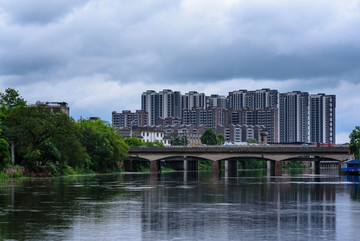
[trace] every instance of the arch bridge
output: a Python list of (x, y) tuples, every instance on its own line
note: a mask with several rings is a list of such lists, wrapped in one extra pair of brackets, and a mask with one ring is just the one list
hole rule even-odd
[(320, 161), (325, 160), (331, 160), (339, 162), (345, 161), (349, 157), (348, 145), (336, 145), (330, 148), (318, 147), (310, 145), (248, 145), (244, 146), (213, 146), (177, 147), (154, 148), (142, 147), (130, 148), (128, 152), (128, 157), (125, 161), (125, 169), (131, 171), (134, 162), (141, 161), (150, 161), (150, 172), (159, 172), (161, 160), (165, 160), (169, 162), (182, 160), (184, 170), (196, 170), (196, 166), (190, 163), (199, 160), (211, 160), (212, 164), (213, 172), (220, 172), (220, 162), (225, 160), (225, 169), (232, 169), (237, 168), (237, 160), (245, 158), (249, 160), (264, 160), (268, 161), (268, 166), (271, 175), (281, 176), (281, 162), (289, 160), (304, 160), (313, 161), (313, 165), (316, 174), (320, 172)]

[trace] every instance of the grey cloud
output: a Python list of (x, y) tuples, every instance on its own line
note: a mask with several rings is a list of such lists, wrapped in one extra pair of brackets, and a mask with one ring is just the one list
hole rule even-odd
[[(347, 24), (348, 30), (339, 30), (329, 31), (336, 15), (336, 9), (318, 3), (307, 8), (298, 4), (294, 6), (259, 6), (258, 2), (237, 5), (233, 8), (222, 13), (225, 19), (223, 23), (204, 10), (190, 15), (179, 2), (158, 0), (149, 2), (98, 1), (92, 1), (82, 8), (88, 1), (36, 1), (36, 8), (34, 1), (9, 1), (1, 7), (19, 23), (45, 23), (61, 17), (78, 8), (76, 12), (64, 21), (45, 26), (21, 26), (14, 30), (9, 26), (6, 31), (0, 29), (0, 44), (7, 42), (6, 45), (0, 45), (0, 75), (18, 75), (29, 81), (29, 76), (36, 76), (32, 81), (68, 79), (78, 76), (91, 76), (97, 74), (105, 74), (122, 82), (127, 82), (143, 80), (157, 82), (200, 81), (204, 82), (238, 78), (269, 79), (280, 81), (288, 79), (299, 79), (310, 80), (323, 78), (333, 79), (342, 78), (357, 81), (359, 76), (360, 51), (359, 46), (354, 43), (358, 35), (346, 39), (346, 33), (354, 28), (356, 23), (360, 23), (357, 18)], [(12, 42), (4, 41), (8, 38), (14, 38)], [(333, 40), (342, 35), (340, 41)], [(298, 7), (297, 12), (291, 12)], [(323, 8), (323, 15), (319, 11)]]
[(46, 24), (56, 20), (70, 13), (76, 8), (85, 4), (90, 0), (53, 0), (49, 1), (45, 0), (12, 0), (0, 3), (0, 9), (4, 13), (8, 15), (15, 23), (22, 24)]

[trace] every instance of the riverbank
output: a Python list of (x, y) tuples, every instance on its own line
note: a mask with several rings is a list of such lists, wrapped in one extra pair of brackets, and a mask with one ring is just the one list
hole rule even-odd
[[(124, 172), (123, 168), (119, 168), (115, 170), (109, 170), (105, 172), (98, 173), (90, 169), (74, 168), (66, 165), (64, 166), (60, 166), (50, 163), (45, 166), (39, 166), (36, 170), (30, 171), (24, 167), (19, 165), (14, 166), (6, 169), (2, 172), (0, 172), (0, 180), (5, 180), (14, 178), (31, 177), (56, 177), (60, 176), (81, 175), (85, 175), (100, 174), (118, 172)], [(238, 170), (247, 170), (262, 169), (266, 169), (266, 161), (239, 161), (238, 166)], [(281, 164), (283, 169), (306, 169), (311, 168), (299, 162), (289, 162)], [(198, 164), (198, 170), (205, 171), (212, 169), (212, 161), (202, 160)], [(170, 172), (177, 171), (164, 163), (161, 167), (161, 172)], [(150, 167), (147, 165), (137, 167), (137, 172), (150, 172)], [(222, 169), (224, 169), (224, 162), (222, 162)]]
[(14, 179), (18, 178), (33, 177), (53, 177), (64, 176), (75, 175), (94, 174), (98, 174), (92, 170), (88, 169), (75, 168), (75, 169), (71, 168), (71, 167), (66, 165), (62, 167), (57, 166), (53, 164), (50, 164), (45, 166), (41, 166), (36, 169), (31, 171), (22, 166), (18, 165), (10, 167), (1, 172), (0, 173), (0, 180), (5, 180), (14, 178)]

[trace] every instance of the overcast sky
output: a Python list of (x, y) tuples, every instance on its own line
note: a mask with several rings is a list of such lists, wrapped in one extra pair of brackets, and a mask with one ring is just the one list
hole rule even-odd
[(264, 88), (278, 89), (281, 93), (296, 90), (318, 93), (335, 94), (337, 98), (337, 143), (347, 142), (349, 133), (360, 123), (360, 0), (159, 0), (0, 0), (0, 92), (10, 87), (18, 90), (29, 104), (39, 101), (64, 101), (69, 103), (71, 115), (76, 119), (94, 116), (111, 121), (111, 111), (133, 110), (140, 109), (140, 94), (149, 89), (159, 91), (163, 89), (179, 90), (183, 93), (193, 90), (207, 94), (220, 94), (227, 95), (229, 91), (244, 89), (252, 90)]

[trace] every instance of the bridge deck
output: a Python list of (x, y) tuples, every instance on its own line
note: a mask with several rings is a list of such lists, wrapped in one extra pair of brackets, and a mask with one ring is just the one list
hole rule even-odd
[(172, 147), (155, 148), (143, 147), (129, 148), (129, 154), (148, 153), (205, 153), (251, 153), (295, 153), (329, 153), (336, 154), (334, 153), (344, 154), (348, 153), (348, 145), (338, 145), (331, 148), (319, 148), (315, 146), (304, 146), (304, 147), (296, 145), (249, 145), (245, 146), (206, 146), (184, 147), (180, 146)]

